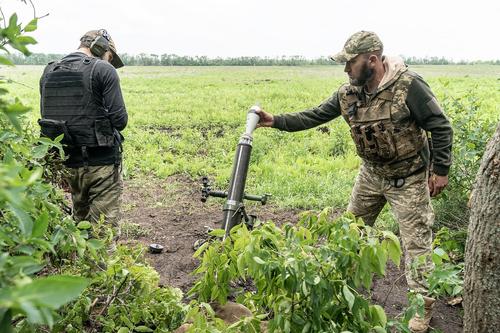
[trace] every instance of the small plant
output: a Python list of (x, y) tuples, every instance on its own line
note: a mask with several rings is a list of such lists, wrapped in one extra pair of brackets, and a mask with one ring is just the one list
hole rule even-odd
[[(399, 266), (401, 251), (399, 241), (393, 233), (374, 230), (348, 213), (335, 220), (328, 219), (328, 209), (318, 215), (311, 213), (305, 214), (297, 226), (286, 225), (281, 229), (271, 223), (262, 224), (250, 232), (243, 225), (233, 228), (230, 238), (203, 245), (194, 255), (203, 256), (202, 261), (195, 273), (201, 276), (190, 292), (202, 302), (217, 301), (224, 304), (231, 295), (258, 314), (268, 314), (268, 328), (270, 332), (316, 332), (367, 331), (371, 329), (384, 333), (387, 322), (386, 314), (380, 306), (370, 304), (360, 292), (362, 288), (370, 289), (373, 274), (384, 275), (388, 258)], [(246, 291), (237, 287), (237, 281), (253, 281), (256, 291)], [(223, 230), (217, 230), (212, 233), (218, 237), (223, 234)]]
[(449, 255), (440, 247), (434, 249), (432, 256), (432, 260), (435, 266), (434, 269), (427, 278), (429, 285), (429, 292), (433, 295), (438, 297), (441, 296), (454, 296), (461, 295), (463, 290), (463, 281), (464, 263), (460, 262), (456, 264), (451, 261)]
[[(119, 246), (111, 256), (102, 253), (101, 258), (102, 262), (93, 264), (80, 261), (78, 265), (90, 265), (94, 269), (87, 269), (87, 277), (91, 280), (90, 285), (76, 301), (60, 310), (61, 319), (54, 326), (52, 332), (59, 332), (74, 333), (86, 331), (93, 332), (148, 332), (167, 333), (177, 328), (184, 320), (188, 307), (182, 303), (183, 294), (179, 289), (167, 287), (163, 288), (158, 287), (159, 277), (158, 273), (144, 261), (143, 254), (145, 250), (142, 246), (131, 247)], [(77, 269), (81, 271), (85, 271), (82, 267)]]
[(130, 239), (144, 237), (149, 235), (150, 231), (150, 230), (139, 224), (126, 221), (123, 221), (120, 225), (120, 229), (122, 234), (126, 239)]

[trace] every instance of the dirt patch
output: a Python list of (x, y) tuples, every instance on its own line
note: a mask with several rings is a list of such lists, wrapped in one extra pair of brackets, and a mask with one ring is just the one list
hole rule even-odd
[[(194, 242), (205, 236), (208, 228), (219, 228), (222, 217), (222, 206), (224, 199), (211, 198), (205, 203), (201, 203), (201, 183), (182, 176), (174, 176), (164, 180), (151, 178), (151, 179), (130, 180), (125, 183), (123, 202), (124, 213), (122, 238), (124, 242), (137, 241), (147, 246), (152, 243), (162, 244), (166, 249), (160, 254), (146, 254), (147, 258), (159, 273), (161, 284), (177, 287), (186, 292), (192, 287), (195, 278), (190, 274), (197, 266), (197, 261), (192, 258)], [(390, 265), (384, 278), (375, 279), (371, 292), (373, 302), (382, 306), (390, 319), (402, 315), (407, 305), (407, 286), (402, 268)], [(461, 306), (448, 306), (444, 300), (438, 300), (434, 317), (431, 323), (432, 327), (446, 333), (462, 332)], [(268, 205), (251, 207), (251, 213), (255, 213), (261, 220), (271, 220), (278, 224), (298, 221), (300, 212), (280, 209), (269, 203)]]
[[(122, 237), (122, 241), (138, 241), (147, 246), (152, 243), (157, 243), (164, 246), (165, 250), (160, 254), (147, 254), (145, 255), (161, 276), (160, 283), (177, 287), (185, 292), (192, 287), (194, 279), (190, 274), (197, 266), (197, 261), (192, 258), (194, 242), (206, 236), (208, 228), (221, 228), (222, 210), (223, 199), (209, 198), (206, 203), (201, 203), (201, 182), (196, 182), (186, 177), (176, 176), (163, 180), (155, 179), (143, 180), (131, 180), (126, 182), (123, 197), (123, 207), (124, 211)], [(270, 220), (280, 224), (286, 222), (296, 222), (298, 218), (298, 212), (281, 210), (272, 205), (249, 207), (249, 213), (256, 213), (261, 220)]]

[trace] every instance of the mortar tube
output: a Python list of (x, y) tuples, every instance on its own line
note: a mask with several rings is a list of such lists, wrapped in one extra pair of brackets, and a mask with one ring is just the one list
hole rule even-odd
[(244, 191), (252, 147), (252, 137), (246, 133), (242, 135), (242, 136), (238, 144), (235, 156), (231, 178), (229, 186), (227, 200), (223, 208), (223, 222), (222, 226), (225, 231), (225, 237), (229, 236), (230, 231), (236, 224), (240, 223), (241, 219), (240, 209), (243, 204)]

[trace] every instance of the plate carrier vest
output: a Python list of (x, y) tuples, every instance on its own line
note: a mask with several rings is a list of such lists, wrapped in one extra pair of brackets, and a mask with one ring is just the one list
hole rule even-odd
[(368, 101), (360, 90), (363, 88), (346, 85), (340, 88), (339, 93), (342, 115), (350, 127), (352, 138), (356, 146), (358, 155), (370, 165), (381, 176), (391, 179), (406, 177), (421, 170), (426, 164), (420, 153), (427, 143), (426, 134), (424, 130), (418, 127), (414, 120), (410, 116), (410, 112), (405, 102), (409, 86), (413, 78), (406, 71), (399, 74), (398, 78), (386, 88), (378, 92)]
[(93, 71), (100, 60), (92, 57), (85, 57), (77, 62), (62, 61), (49, 63), (41, 82), (41, 118), (38, 122), (41, 127), (41, 134), (52, 139), (64, 134), (61, 142), (69, 147), (81, 147), (84, 158), (86, 157), (86, 147), (112, 147), (120, 144), (120, 140), (115, 140), (115, 131), (106, 115), (107, 111), (102, 104), (94, 96), (92, 89)]

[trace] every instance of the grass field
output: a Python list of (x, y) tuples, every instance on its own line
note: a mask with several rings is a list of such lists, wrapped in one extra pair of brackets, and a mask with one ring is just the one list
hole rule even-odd
[[(258, 103), (267, 111), (275, 114), (302, 110), (317, 105), (339, 87), (347, 79), (340, 66), (320, 66), (316, 67), (126, 67), (120, 70), (123, 91), (129, 115), (129, 126), (124, 130), (126, 178), (139, 178), (152, 174), (161, 179), (174, 174), (182, 173), (194, 178), (207, 175), (220, 187), (224, 188), (230, 175), (235, 148), (244, 127), (246, 112), (251, 105)], [(343, 207), (347, 204), (359, 163), (346, 126), (341, 118), (325, 124), (326, 128), (293, 133), (282, 132), (272, 129), (258, 129), (254, 134), (254, 145), (246, 192), (256, 194), (271, 193), (275, 204), (285, 207), (316, 209), (328, 206)], [(411, 68), (424, 77), (440, 100), (460, 99), (463, 95), (474, 95), (481, 103), (479, 117), (500, 118), (500, 66), (416, 66)], [(34, 125), (38, 116), (38, 82), (43, 66), (20, 66), (15, 68), (1, 68), (2, 74), (17, 82), (8, 85), (8, 89), (26, 104), (34, 106), (30, 117)]]

